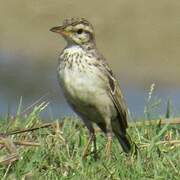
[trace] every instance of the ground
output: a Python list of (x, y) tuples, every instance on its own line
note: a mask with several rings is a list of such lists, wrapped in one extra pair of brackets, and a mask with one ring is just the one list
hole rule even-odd
[[(36, 107), (29, 113), (25, 116), (18, 112), (16, 116), (12, 117), (2, 117), (0, 120), (0, 133), (6, 133), (6, 135), (1, 134), (0, 141), (1, 146), (0, 153), (0, 159), (1, 163), (0, 168), (0, 179), (49, 179), (47, 180), (65, 179), (115, 179), (180, 179), (180, 138), (179, 140), (180, 128), (178, 125), (145, 125), (142, 120), (142, 124), (137, 126), (135, 124), (131, 125), (128, 131), (133, 140), (139, 148), (139, 153), (137, 157), (127, 156), (123, 153), (121, 148), (116, 138), (114, 136), (110, 159), (105, 159), (104, 154), (104, 150), (106, 139), (98, 129), (97, 134), (98, 159), (95, 160), (92, 151), (92, 147), (89, 151), (89, 154), (86, 159), (82, 159), (81, 155), (85, 144), (87, 141), (87, 130), (77, 117), (67, 117), (54, 121), (53, 125), (45, 128), (41, 128), (36, 130), (22, 133), (18, 133), (13, 135), (7, 135), (7, 132), (13, 132), (18, 129), (19, 130), (42, 126), (44, 123), (38, 114), (45, 108), (46, 104), (41, 104), (40, 106)], [(14, 159), (10, 157), (14, 154)]]

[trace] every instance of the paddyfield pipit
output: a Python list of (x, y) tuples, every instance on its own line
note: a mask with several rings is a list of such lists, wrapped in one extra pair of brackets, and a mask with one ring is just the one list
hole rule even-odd
[(90, 137), (87, 144), (84, 149), (83, 153), (83, 157), (87, 156), (88, 147), (93, 141), (94, 147), (94, 151), (96, 151), (96, 145), (95, 132), (93, 127), (93, 123), (96, 123), (99, 128), (107, 135), (107, 143), (105, 149), (105, 154), (108, 158), (110, 152), (112, 137), (112, 133), (114, 133), (122, 147), (123, 151), (128, 154), (132, 149), (132, 142), (126, 131), (128, 126), (127, 121), (127, 109), (118, 83), (111, 69), (103, 56), (98, 50), (96, 46), (94, 31), (93, 26), (86, 20), (82, 18), (73, 18), (64, 20), (63, 24), (59, 26), (51, 28), (50, 31), (60, 34), (67, 41), (67, 46), (62, 51), (59, 57), (59, 61), (57, 70), (59, 83), (63, 90), (65, 96), (72, 109), (80, 116), (90, 133)]

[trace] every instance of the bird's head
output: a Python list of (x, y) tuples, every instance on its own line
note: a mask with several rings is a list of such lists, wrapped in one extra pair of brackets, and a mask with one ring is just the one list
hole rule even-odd
[(93, 26), (86, 20), (83, 18), (73, 18), (69, 19), (65, 19), (62, 25), (51, 28), (50, 31), (57, 33), (63, 36), (68, 43), (70, 45), (74, 44), (79, 45), (83, 45), (91, 43), (95, 43), (94, 34)]

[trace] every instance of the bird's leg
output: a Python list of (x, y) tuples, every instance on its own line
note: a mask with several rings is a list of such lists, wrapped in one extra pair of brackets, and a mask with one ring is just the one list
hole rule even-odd
[(86, 145), (83, 151), (82, 156), (84, 159), (88, 154), (88, 150), (89, 146), (93, 140), (94, 147), (96, 150), (96, 142), (94, 130), (93, 133), (91, 130), (90, 135), (90, 136)]
[(98, 156), (97, 152), (96, 139), (95, 133), (94, 132), (93, 141), (93, 147), (94, 159), (97, 160)]
[(88, 150), (89, 146), (93, 141), (93, 146), (94, 146), (93, 148), (94, 158), (97, 159), (97, 151), (96, 142), (95, 131), (93, 127), (93, 123), (92, 125), (91, 121), (87, 120), (85, 116), (83, 119), (82, 119), (84, 123), (88, 129), (90, 134), (89, 137), (88, 141), (83, 151), (82, 156), (84, 159), (88, 154)]
[(107, 132), (106, 136), (107, 134), (107, 143), (105, 147), (105, 156), (108, 160), (110, 156), (111, 147), (112, 141), (112, 133), (111, 132)]

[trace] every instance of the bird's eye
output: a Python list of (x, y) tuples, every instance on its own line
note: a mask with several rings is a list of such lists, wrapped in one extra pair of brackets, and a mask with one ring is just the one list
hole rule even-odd
[(83, 31), (83, 29), (78, 29), (77, 32), (79, 34), (81, 34)]

